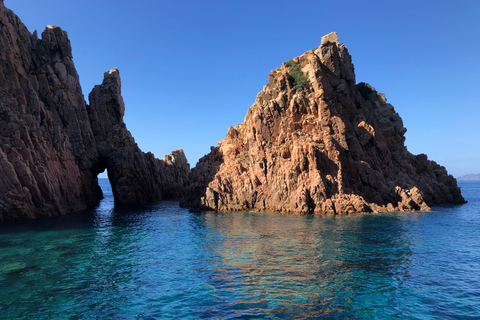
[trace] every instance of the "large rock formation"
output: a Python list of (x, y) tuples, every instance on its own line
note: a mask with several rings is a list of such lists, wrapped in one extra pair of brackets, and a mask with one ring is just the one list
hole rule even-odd
[(339, 43), (335, 32), (323, 37), (320, 47), (286, 63), (269, 75), (269, 82), (257, 96), (255, 103), (250, 107), (243, 123), (229, 129), (227, 136), (202, 159), (192, 171), (192, 183), (189, 194), (182, 202), (182, 206), (188, 206), (219, 210), (244, 210), (275, 211), (303, 213), (346, 213), (378, 211), (428, 210), (431, 206), (442, 203), (465, 203), (454, 177), (447, 174), (445, 168), (430, 160), (423, 154), (415, 156), (408, 152), (404, 144), (406, 129), (392, 105), (386, 102), (385, 96), (364, 83), (356, 84), (353, 63), (345, 45)]
[(116, 69), (106, 73), (103, 84), (95, 87), (90, 96), (90, 105), (86, 105), (72, 58), (71, 46), (66, 32), (55, 26), (48, 26), (39, 40), (35, 31), (32, 35), (14, 13), (4, 7), (3, 0), (0, 0), (0, 220), (21, 219), (55, 215), (81, 210), (99, 203), (102, 193), (98, 185), (97, 174), (107, 169), (117, 204), (137, 204), (168, 197), (182, 197), (189, 180), (189, 166), (182, 150), (176, 150), (162, 160), (155, 159), (151, 153), (145, 154), (140, 150), (123, 122), (124, 106), (120, 91), (120, 77)]
[(166, 156), (161, 160), (156, 159), (153, 154), (141, 152), (130, 133), (126, 128), (123, 118), (125, 109), (120, 90), (120, 79), (118, 69), (113, 69), (106, 73), (102, 84), (96, 86), (89, 95), (90, 105), (87, 105), (87, 111), (89, 116), (91, 128), (96, 142), (96, 150), (98, 154), (92, 167), (93, 173), (97, 174), (107, 168), (116, 204), (124, 205), (144, 203), (164, 198), (180, 198), (184, 196), (189, 182), (190, 167), (182, 150), (177, 150)]

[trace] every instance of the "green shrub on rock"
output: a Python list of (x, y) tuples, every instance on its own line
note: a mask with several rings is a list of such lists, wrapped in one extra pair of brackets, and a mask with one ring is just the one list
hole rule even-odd
[(298, 91), (304, 88), (308, 83), (308, 79), (307, 77), (300, 68), (300, 65), (292, 59), (285, 63), (290, 69), (289, 71), (289, 75), (294, 79), (293, 86), (294, 84), (293, 90)]
[(363, 98), (366, 100), (368, 99), (368, 95), (373, 92), (376, 92), (375, 88), (368, 83), (362, 82), (361, 82), (356, 85), (358, 90), (359, 90)]

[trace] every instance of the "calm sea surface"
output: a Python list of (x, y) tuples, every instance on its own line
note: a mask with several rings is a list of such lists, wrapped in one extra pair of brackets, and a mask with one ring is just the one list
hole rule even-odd
[(480, 182), (460, 182), (464, 196), (470, 202), (466, 205), (436, 208), (431, 212), (375, 214), (364, 214), (345, 216), (304, 216), (289, 214), (242, 212), (226, 213), (202, 213), (180, 208), (175, 201), (161, 202), (139, 208), (115, 209), (108, 180), (101, 181), (106, 197), (96, 210), (23, 223), (0, 223), (0, 319), (7, 319), (199, 319), (265, 318), (296, 319), (373, 319), (480, 319)]

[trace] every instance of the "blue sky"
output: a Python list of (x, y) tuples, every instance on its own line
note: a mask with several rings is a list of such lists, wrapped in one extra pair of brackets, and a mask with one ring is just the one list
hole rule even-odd
[(126, 105), (125, 122), (143, 151), (151, 151), (159, 158), (173, 150), (183, 148), (192, 166), (226, 135), (229, 126), (241, 123), (257, 94), (267, 82), (269, 72), (288, 60), (318, 46), (322, 36), (332, 31), (337, 31), (340, 42), (344, 42), (353, 58), (358, 82), (369, 82), (380, 92), (384, 92), (402, 118), (407, 129), (406, 144), (411, 153), (423, 153), (445, 167), (455, 177), (468, 173), (480, 173), (480, 0), (438, 1), (289, 1), (245, 0), (205, 1), (96, 0), (71, 1), (59, 0), (5, 0), (5, 5), (16, 13), (31, 31), (43, 31), (46, 25), (58, 25), (68, 32), (73, 48), (74, 60), (86, 99), (94, 84), (100, 84), (106, 71), (118, 66), (122, 79), (122, 92)]

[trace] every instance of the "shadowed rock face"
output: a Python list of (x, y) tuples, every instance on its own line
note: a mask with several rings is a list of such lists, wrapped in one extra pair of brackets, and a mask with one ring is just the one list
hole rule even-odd
[[(347, 213), (379, 211), (429, 210), (431, 206), (443, 203), (465, 203), (454, 177), (447, 174), (445, 168), (428, 159), (424, 154), (416, 156), (409, 153), (404, 145), (404, 127), (401, 119), (391, 104), (387, 103), (384, 95), (364, 84), (356, 85), (354, 69), (350, 56), (345, 45), (339, 43), (335, 32), (323, 37), (319, 48), (305, 53), (271, 72), (268, 83), (248, 111), (243, 123), (229, 129), (226, 137), (192, 169), (192, 182), (188, 196), (183, 199), (181, 205), (218, 210), (260, 210), (303, 213)], [(309, 80), (302, 89), (296, 89), (295, 68), (301, 69)]]
[(120, 77), (117, 69), (106, 72), (103, 84), (96, 86), (90, 95), (90, 105), (86, 105), (72, 58), (71, 46), (66, 32), (55, 26), (48, 26), (38, 40), (36, 32), (32, 35), (13, 12), (5, 8), (2, 0), (0, 0), (0, 221), (56, 215), (81, 210), (99, 203), (102, 193), (98, 185), (97, 174), (108, 168), (116, 204), (137, 204), (168, 197), (178, 198), (184, 195), (185, 188), (189, 181), (189, 166), (182, 150), (176, 150), (162, 160), (155, 159), (152, 154), (141, 152), (123, 121), (124, 106), (120, 91)]
[(89, 104), (87, 108), (91, 127), (96, 143), (98, 155), (92, 167), (93, 173), (97, 174), (107, 168), (116, 204), (124, 205), (139, 204), (165, 198), (180, 198), (185, 195), (186, 189), (189, 183), (190, 167), (182, 150), (173, 151), (170, 155), (166, 155), (162, 160), (156, 159), (152, 153), (143, 153), (138, 147), (123, 121), (125, 108), (120, 91), (121, 86), (119, 73), (116, 68), (105, 73), (103, 84), (96, 86), (89, 95)]

